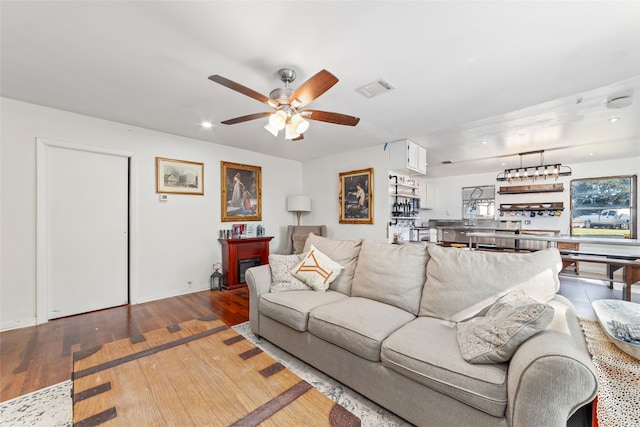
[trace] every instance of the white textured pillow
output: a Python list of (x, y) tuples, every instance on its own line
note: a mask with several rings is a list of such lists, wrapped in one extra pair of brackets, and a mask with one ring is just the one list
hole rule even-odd
[(301, 280), (313, 289), (317, 291), (326, 291), (330, 283), (334, 281), (344, 268), (341, 265), (334, 261), (311, 245), (310, 250), (304, 254), (302, 260), (290, 271), (294, 276)]
[(457, 339), (463, 359), (471, 363), (499, 363), (508, 361), (522, 343), (541, 331), (551, 322), (555, 309), (525, 296), (521, 289), (507, 294), (498, 300), (487, 312), (485, 316), (475, 318), (457, 324)]
[(291, 274), (291, 269), (300, 262), (301, 256), (299, 255), (287, 255), (269, 254), (269, 264), (271, 269), (272, 281), (270, 288), (270, 292), (279, 292), (293, 290), (308, 290), (309, 288), (306, 284)]

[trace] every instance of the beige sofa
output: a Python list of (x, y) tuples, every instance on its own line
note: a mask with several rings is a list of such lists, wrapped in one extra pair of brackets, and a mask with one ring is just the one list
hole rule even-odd
[[(597, 389), (595, 372), (572, 303), (556, 293), (559, 288), (558, 274), (562, 260), (556, 248), (528, 254), (500, 253), (445, 248), (425, 243), (394, 245), (367, 241), (341, 241), (309, 234), (304, 250), (320, 251), (344, 268), (327, 291), (299, 290), (271, 292), (272, 271), (270, 265), (250, 268), (246, 276), (250, 294), (250, 322), (252, 331), (414, 424), (421, 426), (546, 426), (564, 426), (575, 411), (594, 399)], [(497, 363), (471, 363), (463, 358), (463, 326), (488, 318), (499, 297), (522, 292), (540, 303), (551, 320), (542, 330), (517, 346), (508, 361)]]

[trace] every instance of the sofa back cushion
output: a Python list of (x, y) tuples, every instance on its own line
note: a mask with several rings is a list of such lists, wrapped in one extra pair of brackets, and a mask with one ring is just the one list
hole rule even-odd
[(305, 243), (304, 252), (307, 252), (314, 246), (333, 261), (334, 261), (344, 268), (334, 281), (330, 284), (329, 289), (338, 291), (350, 296), (353, 277), (355, 272), (362, 241), (340, 240), (318, 236), (310, 232)]
[(371, 299), (394, 306), (417, 315), (419, 310), (421, 293), (425, 282), (426, 267), (428, 258), (427, 244), (423, 242), (400, 245), (396, 245), (363, 240), (355, 274), (353, 280), (351, 295), (357, 297), (362, 297)]
[(559, 252), (555, 247), (531, 253), (506, 253), (502, 252), (474, 251), (430, 245), (428, 249), (430, 257), (427, 267), (427, 278), (421, 301), (419, 315), (435, 317), (454, 322), (463, 321), (485, 311), (502, 296), (515, 289), (523, 289), (527, 296), (541, 303), (545, 303), (553, 299), (559, 288), (558, 274), (562, 267), (562, 261)]

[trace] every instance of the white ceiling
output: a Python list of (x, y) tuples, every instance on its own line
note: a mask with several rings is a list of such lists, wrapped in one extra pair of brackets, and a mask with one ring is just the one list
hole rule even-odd
[[(567, 164), (640, 155), (640, 1), (283, 1), (175, 1), (171, 2), (141, 1), (1, 1), (1, 92), (2, 96), (165, 132), (303, 161), (405, 138), (427, 147), (430, 177), (493, 171), (519, 165), (517, 153), (544, 149), (546, 162)], [(327, 69), (341, 80), (308, 107), (361, 117), (356, 128), (313, 121), (302, 142), (291, 142), (276, 138), (263, 129), (266, 118), (229, 126), (218, 123), (229, 118), (271, 110), (265, 105), (206, 79), (217, 73), (265, 95), (281, 85), (276, 70), (292, 66), (298, 75), (294, 88), (320, 70)], [(396, 89), (368, 100), (355, 89), (382, 77)], [(606, 109), (607, 98), (619, 95), (632, 95), (632, 106), (616, 110)], [(216, 124), (211, 130), (199, 127), (203, 119)], [(613, 115), (622, 119), (614, 123), (608, 121)]]

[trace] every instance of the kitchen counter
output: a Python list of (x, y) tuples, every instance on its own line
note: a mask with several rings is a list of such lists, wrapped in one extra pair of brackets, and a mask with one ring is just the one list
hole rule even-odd
[(635, 246), (640, 247), (640, 240), (636, 239), (604, 238), (599, 238), (581, 237), (565, 235), (546, 235), (526, 234), (526, 230), (520, 230), (520, 234), (512, 233), (514, 235), (480, 232), (472, 232), (466, 234), (470, 239), (470, 246), (481, 239), (497, 237), (518, 240), (531, 240), (548, 242), (550, 247), (557, 246), (557, 243), (579, 243), (625, 246)]

